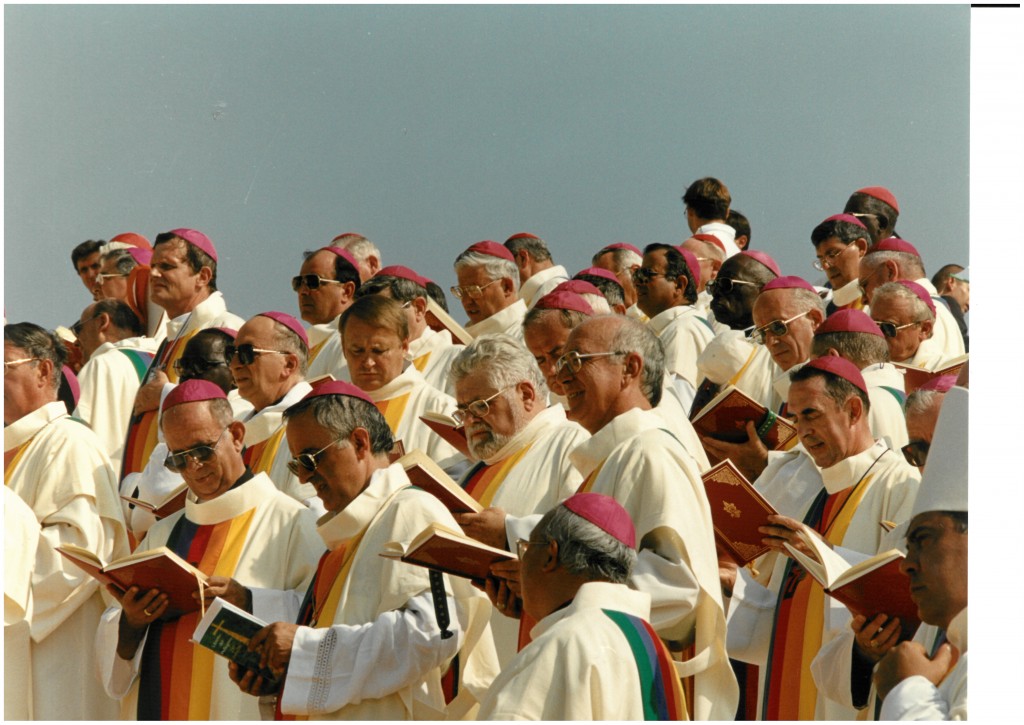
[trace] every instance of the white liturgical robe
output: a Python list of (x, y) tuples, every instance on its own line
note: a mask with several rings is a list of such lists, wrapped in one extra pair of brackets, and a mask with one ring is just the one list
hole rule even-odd
[[(315, 345), (316, 355), (309, 360), (306, 373), (306, 380), (314, 380), (325, 375), (330, 375), (336, 380), (349, 381), (348, 366), (343, 352), (342, 339), (335, 324), (335, 330), (326, 338)], [(311, 333), (313, 328), (309, 328)]]
[(536, 273), (520, 285), (519, 296), (528, 308), (532, 308), (538, 300), (550, 292), (561, 283), (570, 279), (564, 266), (555, 265)]
[(409, 342), (409, 354), (408, 358), (429, 384), (439, 390), (450, 393), (449, 371), (453, 359), (464, 349), (464, 345), (454, 344), (450, 331), (436, 332), (427, 326), (421, 336)]
[(169, 341), (188, 338), (195, 331), (217, 327), (223, 327), (238, 330), (245, 321), (227, 310), (226, 303), (222, 293), (218, 291), (214, 291), (190, 312), (168, 320), (164, 332), (164, 337), (156, 339), (159, 344), (165, 339)]
[(920, 346), (926, 349), (921, 358), (926, 358), (946, 360), (966, 354), (964, 342), (955, 318), (937, 292), (935, 287), (928, 278), (923, 277), (914, 281), (928, 292), (936, 309), (935, 322), (931, 338), (922, 342)]
[(654, 316), (648, 323), (650, 329), (657, 334), (663, 345), (665, 354), (665, 367), (667, 371), (681, 378), (696, 388), (700, 381), (697, 365), (697, 359), (714, 335), (707, 321), (694, 306), (685, 305), (673, 307)]
[(465, 326), (466, 331), (475, 338), (482, 335), (496, 333), (505, 334), (521, 342), (523, 341), (522, 323), (527, 311), (527, 306), (521, 299), (517, 299), (513, 304), (474, 324)]
[(896, 367), (890, 363), (878, 363), (869, 365), (860, 371), (868, 387), (870, 406), (868, 421), (874, 438), (879, 439), (885, 438), (893, 450), (898, 451), (909, 442), (904, 411), (905, 398), (904, 389), (904, 377)]
[(128, 554), (128, 543), (112, 467), (96, 435), (84, 424), (68, 416), (64, 404), (58, 401), (47, 404), (5, 427), (5, 484), (31, 508), (42, 528), (31, 582), (33, 606), (30, 628), (32, 641), (29, 650), (5, 662), (5, 669), (22, 667), (31, 670), (32, 690), (21, 695), (30, 699), (33, 716), (39, 720), (106, 719), (116, 717), (117, 703), (107, 697), (94, 678), (93, 636), (105, 605), (97, 581), (59, 554), (55, 546), (70, 544), (87, 549), (106, 561)]
[(20, 497), (5, 486), (4, 491), (4, 523), (3, 538), (5, 547), (4, 584), (4, 659), (9, 665), (4, 668), (4, 720), (33, 720), (32, 699), (16, 693), (30, 693), (32, 689), (31, 647), (30, 624), (32, 613), (32, 572), (40, 539), (40, 527), (33, 512)]
[(729, 330), (713, 337), (698, 358), (697, 365), (701, 375), (716, 384), (723, 386), (731, 384), (770, 410), (778, 412), (784, 401), (774, 388), (773, 382), (781, 372), (765, 346), (753, 344), (740, 330)]

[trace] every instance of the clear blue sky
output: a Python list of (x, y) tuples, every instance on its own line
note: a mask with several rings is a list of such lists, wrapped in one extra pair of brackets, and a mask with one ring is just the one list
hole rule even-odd
[(5, 306), (8, 320), (70, 325), (90, 300), (70, 265), (70, 249), (80, 241), (133, 230), (149, 237), (179, 226), (201, 229), (214, 240), (220, 255), (220, 285), (233, 311), (245, 316), (267, 309), (297, 312), (288, 279), (298, 271), (301, 250), (321, 246), (341, 231), (359, 231), (380, 244), (386, 263), (405, 263), (448, 287), (454, 256), (474, 241), (530, 230), (548, 241), (557, 261), (577, 272), (596, 249), (612, 241), (677, 243), (688, 236), (680, 196), (690, 182), (708, 174), (722, 179), (753, 226), (753, 246), (773, 253), (785, 271), (816, 280), (809, 231), (863, 185), (885, 185), (895, 192), (903, 209), (897, 229), (921, 250), (930, 273), (946, 262), (967, 263), (969, 8), (965, 6), (452, 6), (448, 7), (214, 6), (40, 6), (5, 7)]

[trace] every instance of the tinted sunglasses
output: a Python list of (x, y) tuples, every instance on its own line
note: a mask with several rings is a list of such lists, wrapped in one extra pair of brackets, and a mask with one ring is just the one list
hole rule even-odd
[(183, 358), (173, 361), (173, 367), (180, 377), (201, 377), (211, 370), (218, 367), (227, 366), (227, 361), (213, 361), (200, 358)]
[(314, 274), (307, 274), (293, 277), (291, 282), (293, 290), (297, 292), (304, 284), (310, 290), (316, 290), (323, 284), (343, 284), (338, 280), (327, 279)]
[(170, 470), (176, 472), (180, 472), (186, 470), (190, 458), (201, 464), (206, 462), (213, 458), (216, 452), (216, 448), (224, 434), (229, 429), (226, 427), (213, 443), (199, 445), (192, 448), (177, 452), (169, 452), (164, 461), (164, 466)]
[(748, 285), (756, 287), (761, 287), (757, 283), (741, 280), (729, 278), (716, 278), (707, 282), (706, 289), (713, 294), (718, 293), (724, 295), (730, 294), (734, 289), (735, 285)]
[(229, 344), (225, 346), (225, 355), (227, 360), (231, 361), (237, 354), (240, 364), (245, 365), (251, 365), (259, 355), (266, 354), (288, 354), (283, 351), (256, 348), (251, 344), (245, 343), (237, 346)]
[(750, 335), (750, 339), (758, 344), (765, 344), (767, 335), (770, 334), (777, 338), (785, 336), (788, 332), (788, 324), (808, 314), (809, 310), (786, 320), (775, 320), (759, 328), (756, 328)]
[(901, 325), (896, 325), (896, 323), (888, 321), (875, 321), (877, 325), (884, 335), (889, 338), (895, 338), (899, 331), (912, 326), (919, 325), (920, 321), (911, 322)]
[(340, 438), (331, 442), (321, 449), (313, 453), (301, 453), (288, 461), (286, 465), (289, 471), (294, 475), (299, 476), (302, 472), (313, 473), (317, 470), (322, 455), (330, 448), (341, 443), (346, 442), (346, 438)]
[(925, 465), (928, 455), (930, 447), (930, 443), (920, 440), (913, 440), (901, 448), (902, 453), (909, 464), (913, 466), (922, 467)]

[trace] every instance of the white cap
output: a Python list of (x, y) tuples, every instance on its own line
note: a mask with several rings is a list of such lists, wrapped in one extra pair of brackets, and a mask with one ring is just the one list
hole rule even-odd
[(968, 511), (968, 426), (969, 394), (966, 388), (953, 386), (945, 396), (943, 400), (918, 494), (911, 515), (911, 519), (921, 513), (933, 511)]

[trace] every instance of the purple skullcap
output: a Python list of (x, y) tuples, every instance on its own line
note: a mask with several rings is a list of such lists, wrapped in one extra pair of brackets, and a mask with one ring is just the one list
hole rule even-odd
[(218, 259), (216, 250), (211, 240), (204, 234), (196, 230), (184, 228), (180, 228), (169, 231), (169, 233), (186, 241), (204, 252), (216, 262)]
[(261, 316), (269, 318), (285, 326), (297, 335), (308, 348), (309, 346), (309, 341), (305, 330), (300, 322), (292, 316), (278, 311), (268, 311), (259, 313), (255, 316)]
[(359, 237), (363, 238), (363, 235), (353, 232), (347, 232), (339, 234), (332, 239), (332, 244), (337, 241), (350, 236)]
[(68, 386), (75, 406), (77, 407), (80, 397), (80, 384), (76, 375), (71, 367), (67, 365), (62, 365), (62, 375)]
[(926, 304), (934, 317), (936, 314), (936, 309), (935, 304), (927, 290), (916, 282), (908, 280), (896, 280), (896, 283), (901, 285), (913, 293)]
[(507, 239), (505, 243), (506, 244), (511, 241), (518, 239), (535, 239), (539, 240), (541, 238), (531, 233), (522, 232), (514, 234)]
[(828, 316), (815, 332), (815, 337), (827, 333), (865, 333), (884, 338), (883, 334), (877, 324), (865, 313), (861, 310), (853, 309), (841, 309)]
[(590, 294), (603, 297), (603, 293), (596, 286), (589, 282), (584, 280), (573, 279), (562, 282), (551, 290), (554, 292), (571, 292), (579, 295)]
[(616, 275), (610, 271), (603, 268), (595, 267), (588, 267), (575, 274), (573, 278), (576, 279), (583, 275), (599, 277), (612, 281), (619, 285), (621, 288), (621, 283)]
[(601, 251), (603, 253), (608, 251), (621, 249), (633, 252), (639, 256), (642, 256), (642, 251), (634, 245), (622, 242), (617, 242), (604, 246)]
[(116, 235), (109, 240), (112, 242), (121, 242), (137, 248), (153, 250), (150, 242), (143, 236), (138, 233), (127, 232)]
[(698, 260), (694, 254), (680, 245), (674, 247), (683, 257), (687, 267), (696, 285), (699, 285), (701, 281), (701, 274)]
[(911, 254), (920, 258), (919, 252), (912, 244), (905, 240), (897, 237), (890, 237), (880, 241), (867, 251), (869, 253), (883, 251), (891, 251)]
[(538, 309), (549, 309), (578, 311), (590, 316), (594, 314), (592, 308), (586, 300), (578, 294), (570, 291), (562, 290), (548, 293), (538, 300), (534, 307)]
[(898, 202), (892, 192), (884, 187), (878, 186), (859, 188), (856, 193), (864, 194), (877, 199), (885, 203), (894, 209), (898, 214), (899, 210)]
[(334, 246), (326, 246), (317, 251), (328, 251), (345, 259), (358, 273), (359, 267), (358, 262), (352, 254), (343, 248)]
[(563, 506), (572, 512), (596, 526), (628, 547), (635, 549), (636, 545), (635, 527), (628, 512), (613, 498), (606, 495), (588, 492), (575, 494), (562, 502)]
[(151, 248), (132, 246), (126, 250), (131, 257), (139, 264), (148, 266), (152, 260), (153, 251)]
[(948, 392), (956, 383), (957, 375), (942, 375), (931, 379), (919, 387), (918, 390), (931, 390), (943, 393)]
[(850, 382), (866, 394), (868, 393), (867, 386), (861, 373), (855, 364), (844, 358), (836, 356), (827, 355), (810, 360), (805, 366), (834, 374)]
[(350, 383), (338, 380), (326, 380), (316, 384), (313, 387), (302, 399), (303, 401), (318, 397), (329, 395), (343, 395), (356, 398), (372, 405), (374, 404), (370, 397), (362, 390), (356, 386)]
[(233, 340), (237, 337), (237, 330), (227, 327), (215, 327), (210, 329), (216, 330), (223, 333), (228, 336)]
[(724, 243), (720, 239), (720, 238), (714, 235), (705, 233), (698, 234), (694, 234), (691, 238), (708, 243), (713, 244), (727, 254)]
[(425, 288), (430, 284), (430, 280), (420, 275), (410, 268), (400, 265), (392, 265), (380, 269), (377, 274), (379, 276), (389, 276), (409, 280)]
[(856, 217), (850, 214), (842, 213), (840, 214), (832, 215), (823, 221), (822, 223), (832, 222), (834, 221), (850, 223), (866, 230), (865, 224)]
[(765, 252), (758, 250), (743, 250), (739, 254), (747, 256), (757, 261), (774, 273), (777, 276), (781, 276), (781, 272), (779, 266), (773, 258)]
[(226, 395), (220, 386), (208, 381), (196, 378), (180, 383), (165, 397), (160, 411), (165, 412), (173, 407), (187, 403), (218, 399), (226, 399)]
[(765, 284), (761, 291), (763, 293), (775, 289), (802, 289), (817, 293), (814, 287), (804, 279), (798, 276), (788, 275), (790, 276), (781, 276), (774, 279)]
[(514, 262), (514, 256), (506, 247), (491, 240), (484, 240), (471, 245), (466, 251), (499, 258)]

